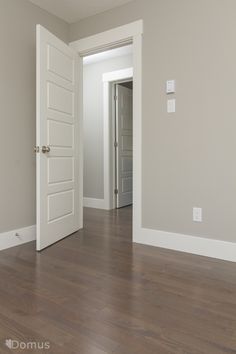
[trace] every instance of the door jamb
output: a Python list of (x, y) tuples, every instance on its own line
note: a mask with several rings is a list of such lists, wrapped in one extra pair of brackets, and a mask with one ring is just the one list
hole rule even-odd
[[(142, 153), (142, 99), (142, 46), (143, 20), (139, 20), (123, 26), (122, 26), (85, 38), (69, 43), (78, 53), (79, 59), (79, 79), (80, 93), (79, 97), (80, 113), (80, 145), (82, 155), (83, 153), (83, 139), (82, 135), (83, 113), (83, 97), (82, 93), (83, 77), (83, 56), (97, 52), (99, 52), (131, 43), (133, 44), (133, 220), (133, 240), (140, 234), (142, 223), (142, 215), (141, 211), (142, 199), (142, 163), (141, 159)], [(81, 154), (80, 165), (80, 171), (83, 171), (83, 159)], [(83, 225), (83, 221), (80, 219), (81, 225)], [(83, 198), (79, 201), (83, 203)], [(82, 172), (79, 177), (82, 178)]]

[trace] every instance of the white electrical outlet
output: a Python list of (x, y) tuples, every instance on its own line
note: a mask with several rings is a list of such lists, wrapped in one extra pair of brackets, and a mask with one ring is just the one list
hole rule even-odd
[(202, 222), (202, 208), (196, 207), (194, 207), (193, 210), (193, 221), (196, 222)]

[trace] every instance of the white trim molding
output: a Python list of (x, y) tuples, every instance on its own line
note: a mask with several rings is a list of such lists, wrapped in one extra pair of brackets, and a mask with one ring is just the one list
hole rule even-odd
[(102, 209), (107, 210), (106, 204), (104, 199), (88, 198), (84, 197), (83, 200), (83, 205), (84, 207), (93, 208)]
[(103, 126), (104, 148), (104, 200), (107, 211), (115, 208), (113, 189), (114, 191), (114, 164), (112, 150), (113, 152), (114, 147), (113, 143), (114, 139), (112, 131), (114, 127), (114, 123), (113, 118), (111, 122), (111, 116), (113, 117), (114, 113), (112, 112), (111, 97), (111, 89), (110, 85), (112, 83), (124, 80), (133, 79), (133, 68), (125, 68), (127, 69), (117, 70), (112, 72), (108, 72), (103, 74)]
[(137, 243), (178, 251), (209, 257), (223, 260), (228, 261), (236, 262), (236, 243), (223, 241), (219, 240), (200, 237), (181, 234), (163, 231), (149, 229), (145, 228), (141, 228), (139, 232), (135, 233), (133, 241)]
[(134, 37), (143, 33), (143, 20), (139, 20), (134, 22), (97, 34), (71, 42), (70, 45), (78, 52), (80, 56), (85, 56), (89, 54), (98, 52), (110, 49), (124, 45), (132, 42)]
[[(75, 41), (69, 44), (78, 52), (80, 67), (80, 87), (82, 88), (83, 72), (82, 63), (82, 58), (86, 55), (103, 51), (131, 43), (133, 46), (133, 238), (137, 230), (140, 230), (141, 226), (141, 209), (142, 183), (141, 179), (142, 163), (141, 159), (142, 153), (142, 73), (142, 44), (143, 24), (143, 20), (139, 20), (134, 22), (85, 38)], [(82, 106), (82, 89), (79, 92), (81, 107), (80, 113), (83, 118)], [(82, 127), (82, 119), (81, 117), (81, 127)]]
[(4, 232), (0, 234), (0, 250), (2, 250), (16, 246), (18, 246), (28, 242), (35, 241), (36, 239), (36, 225), (31, 225), (33, 226), (25, 227), (20, 229)]
[(132, 68), (127, 68), (110, 72), (104, 73), (103, 76), (103, 82), (113, 82), (121, 80), (129, 79), (133, 78), (133, 68), (131, 67)]

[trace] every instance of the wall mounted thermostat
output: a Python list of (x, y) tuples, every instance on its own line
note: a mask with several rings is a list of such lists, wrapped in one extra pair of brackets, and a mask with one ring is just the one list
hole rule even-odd
[(166, 83), (166, 93), (168, 94), (175, 93), (175, 85), (176, 87), (175, 82), (175, 80), (168, 80)]

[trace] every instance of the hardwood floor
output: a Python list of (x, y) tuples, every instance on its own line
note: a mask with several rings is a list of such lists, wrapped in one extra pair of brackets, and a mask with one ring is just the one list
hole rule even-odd
[[(85, 226), (84, 230), (69, 237), (40, 253), (35, 253), (35, 244), (31, 243), (0, 252), (0, 353), (7, 353), (94, 354), (211, 354), (236, 353), (236, 264), (131, 243), (131, 207), (109, 212), (92, 209), (85, 209)], [(25, 342), (29, 341), (50, 342), (51, 350), (10, 350), (3, 344), (6, 338)]]

